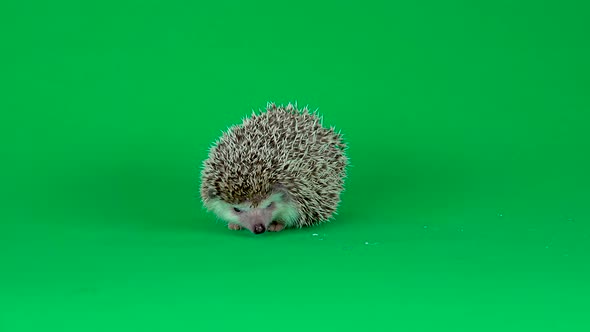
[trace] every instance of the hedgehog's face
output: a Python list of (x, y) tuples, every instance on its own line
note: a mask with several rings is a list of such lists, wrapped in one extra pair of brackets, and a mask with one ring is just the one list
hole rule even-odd
[(231, 224), (237, 225), (250, 231), (255, 234), (260, 234), (266, 232), (273, 221), (281, 223), (287, 226), (291, 224), (296, 217), (296, 211), (290, 202), (283, 193), (275, 193), (270, 195), (267, 199), (263, 200), (257, 205), (247, 201), (237, 204), (231, 204), (224, 201), (218, 197), (211, 198), (207, 204), (209, 209), (213, 211), (219, 218)]
[(279, 203), (272, 199), (268, 199), (257, 206), (254, 206), (248, 202), (241, 203), (243, 204), (232, 205), (231, 209), (232, 209), (231, 213), (236, 217), (238, 225), (249, 230), (255, 234), (260, 234), (266, 231), (273, 220), (273, 215), (276, 208)]

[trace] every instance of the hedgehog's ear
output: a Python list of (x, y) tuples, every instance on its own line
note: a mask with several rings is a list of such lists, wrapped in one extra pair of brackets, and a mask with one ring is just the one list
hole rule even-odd
[(279, 193), (282, 194), (283, 200), (286, 201), (290, 200), (290, 196), (289, 192), (286, 187), (286, 186), (280, 183), (275, 183), (273, 186), (273, 190), (275, 193)]
[(217, 191), (213, 188), (209, 188), (207, 191), (207, 196), (209, 199), (213, 199), (217, 198), (218, 194), (217, 196)]

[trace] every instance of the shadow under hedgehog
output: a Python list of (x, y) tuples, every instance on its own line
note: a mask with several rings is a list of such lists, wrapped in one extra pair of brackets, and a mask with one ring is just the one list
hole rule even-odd
[(254, 112), (240, 124), (231, 127), (210, 147), (208, 157), (202, 164), (200, 194), (205, 207), (226, 223), (231, 230), (249, 229), (254, 234), (315, 225), (332, 219), (340, 202), (340, 195), (343, 190), (349, 160), (346, 154), (347, 145), (333, 127), (325, 128), (317, 111), (311, 113), (306, 107), (301, 110), (291, 103), (285, 107), (269, 103), (265, 111)]

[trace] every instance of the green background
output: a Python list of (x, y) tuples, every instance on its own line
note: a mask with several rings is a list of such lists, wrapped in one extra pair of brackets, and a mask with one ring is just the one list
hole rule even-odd
[[(319, 1), (210, 1), (3, 1), (0, 7), (1, 214), (0, 219), (0, 331), (198, 331), (202, 330), (311, 331), (589, 331), (589, 168), (590, 78), (589, 7), (581, 1), (373, 1), (347, 2)], [(267, 102), (295, 102), (321, 110), (325, 123), (341, 129), (348, 142), (352, 165), (337, 220), (319, 227), (257, 236), (228, 230), (202, 209), (198, 196), (199, 170), (209, 146), (225, 129)]]

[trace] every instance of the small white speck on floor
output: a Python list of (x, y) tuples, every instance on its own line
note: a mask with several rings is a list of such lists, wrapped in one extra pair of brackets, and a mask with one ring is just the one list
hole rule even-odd
[(425, 228), (425, 229), (429, 227), (426, 225), (424, 225), (423, 228)]
[(368, 242), (363, 243), (366, 245), (367, 245), (370, 243)]
[(315, 236), (313, 237), (320, 235), (316, 233), (313, 233), (312, 236)]

